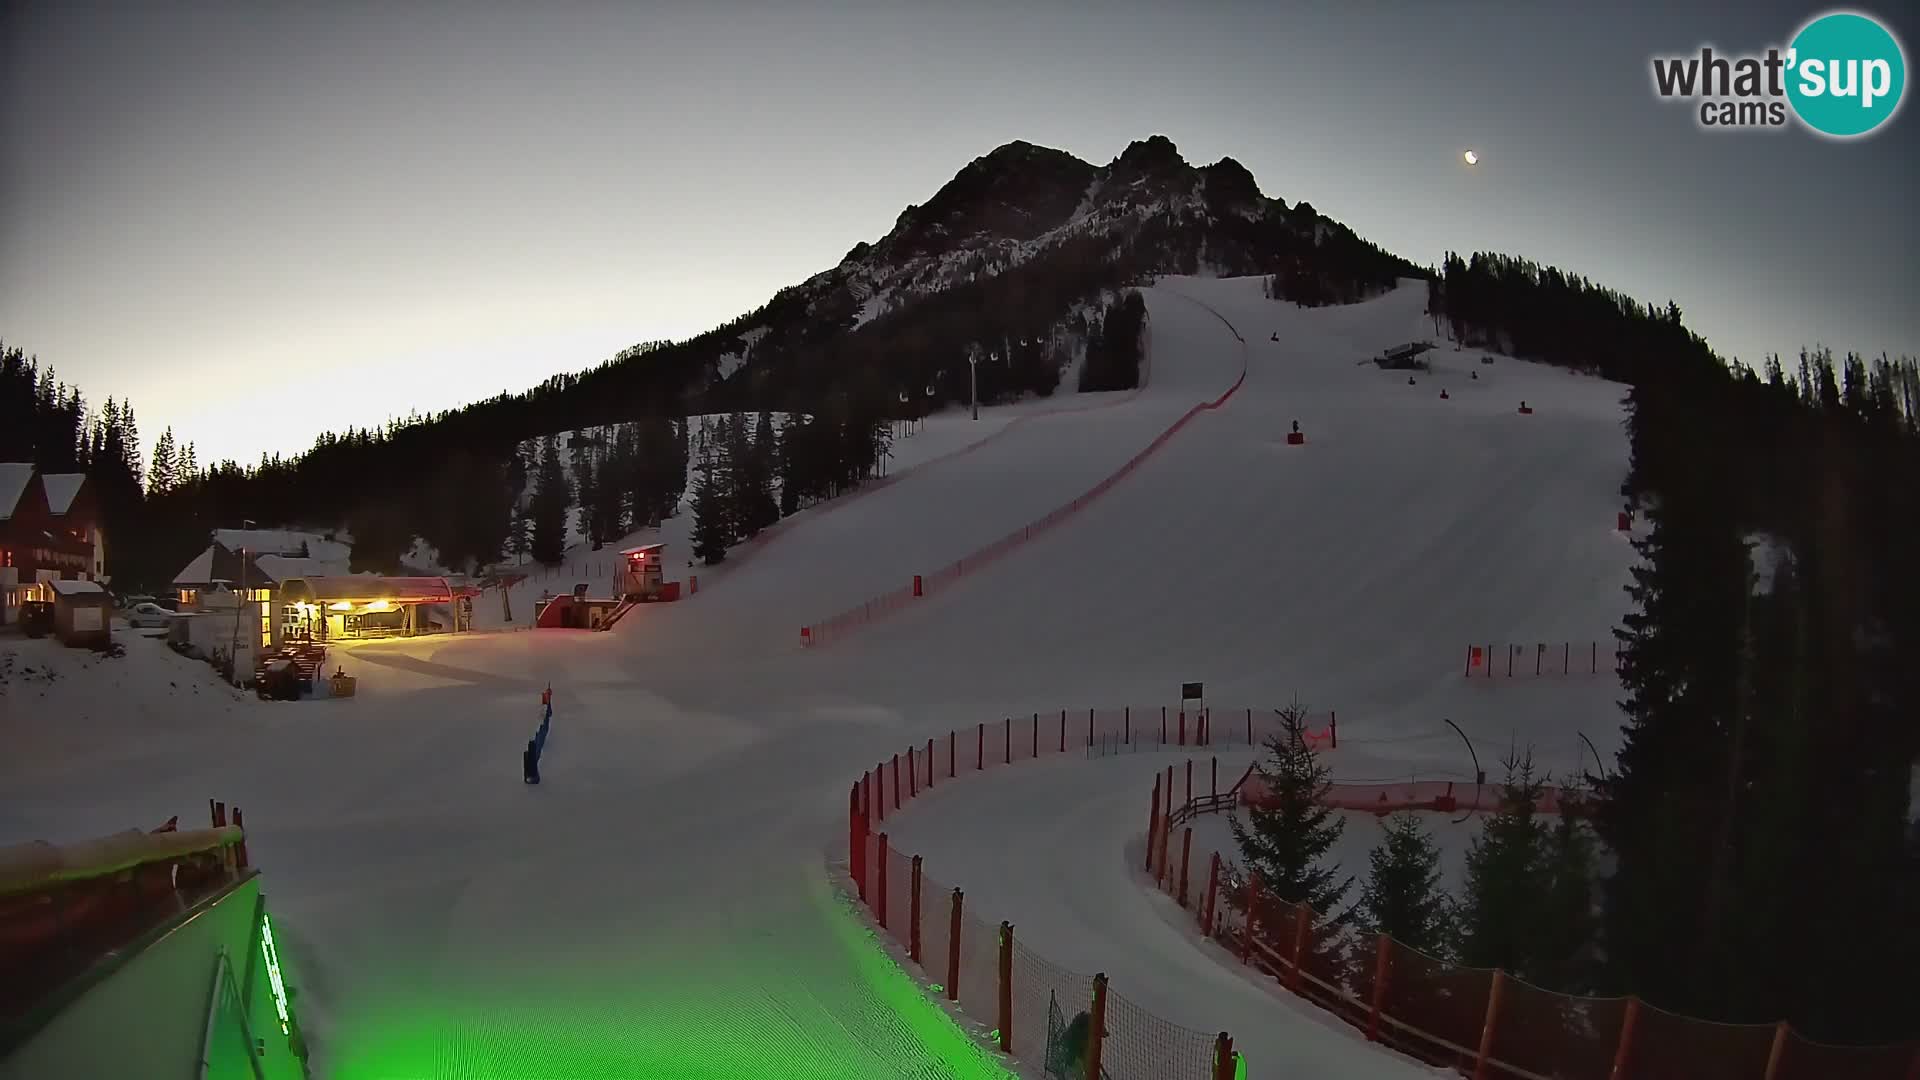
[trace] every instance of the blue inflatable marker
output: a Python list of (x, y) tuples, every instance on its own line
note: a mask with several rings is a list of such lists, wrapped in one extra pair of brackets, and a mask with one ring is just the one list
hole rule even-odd
[(542, 696), (544, 711), (543, 717), (533, 739), (529, 740), (523, 754), (523, 781), (528, 784), (536, 784), (540, 782), (538, 767), (549, 733), (552, 714), (551, 699), (551, 687), (547, 687)]

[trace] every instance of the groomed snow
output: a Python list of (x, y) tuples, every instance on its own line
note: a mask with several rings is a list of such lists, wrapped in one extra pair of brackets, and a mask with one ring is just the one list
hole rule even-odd
[[(1618, 385), (1443, 348), (1417, 387), (1356, 360), (1429, 331), (1417, 286), (1362, 305), (1309, 311), (1264, 300), (1257, 280), (1170, 279), (1150, 289), (1152, 382), (1136, 396), (1062, 397), (971, 419), (939, 416), (899, 451), (928, 455), (881, 486), (796, 517), (680, 604), (641, 607), (609, 634), (558, 631), (375, 643), (339, 655), (361, 681), (354, 699), (272, 704), (180, 692), (192, 664), (145, 640), (131, 640), (115, 679), (58, 679), (21, 726), (35, 732), (0, 760), (0, 839), (77, 839), (194, 811), (210, 796), (241, 805), (324, 1076), (438, 1076), (551, 1074), (536, 1052), (566, 1034), (612, 1073), (644, 1075), (653, 1056), (634, 1033), (659, 1030), (724, 1057), (751, 1043), (847, 1076), (949, 1076), (935, 1041), (876, 1006), (823, 864), (842, 844), (847, 790), (862, 767), (948, 728), (1038, 708), (1172, 700), (1182, 680), (1205, 679), (1210, 701), (1338, 708), (1344, 736), (1405, 740), (1379, 752), (1398, 770), (1465, 770), (1464, 749), (1440, 736), (1444, 716), (1473, 733), (1484, 765), (1514, 738), (1570, 759), (1581, 730), (1606, 753), (1617, 737), (1611, 678), (1464, 681), (1459, 671), (1467, 641), (1603, 640), (1619, 615), (1630, 548), (1612, 527), (1625, 460)], [(1287, 1031), (1286, 1056), (1253, 1057), (1257, 1077), (1282, 1060), (1324, 1064), (1326, 1076), (1402, 1076), (1412, 1068), (1293, 1001), (1271, 1000), (1166, 926), (1150, 936), (1134, 915), (1099, 916), (1126, 864), (1109, 850), (1145, 822), (1138, 777), (1057, 812), (1108, 830), (1069, 857), (1088, 860), (1086, 881), (1059, 874), (1022, 925), (1026, 944), (1062, 964), (1128, 974), (1128, 995), (1200, 1030)], [(1068, 523), (939, 596), (828, 648), (801, 650), (797, 628), (973, 551), (1080, 494), (1245, 370), (1245, 385), (1223, 409), (1201, 415), (1134, 474)], [(538, 720), (538, 690), (552, 683), (556, 715), (538, 788), (520, 783), (519, 751)], [(1009, 870), (947, 874), (976, 895), (1020, 899)], [(1045, 823), (1056, 808), (1006, 799), (1001, 811)], [(1153, 764), (1122, 759), (1097, 768), (1149, 777)], [(74, 695), (91, 703), (80, 719), (62, 711)], [(1297, 417), (1308, 445), (1283, 444)]]

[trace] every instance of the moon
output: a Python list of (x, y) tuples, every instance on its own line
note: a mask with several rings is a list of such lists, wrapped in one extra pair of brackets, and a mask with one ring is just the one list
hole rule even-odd
[(1463, 153), (1463, 158), (1466, 164), (1470, 165), (1477, 165), (1479, 158), (1478, 154), (1472, 150), (1468, 150)]

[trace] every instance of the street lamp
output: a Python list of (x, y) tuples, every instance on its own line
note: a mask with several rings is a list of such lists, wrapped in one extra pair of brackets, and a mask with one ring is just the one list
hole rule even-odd
[(973, 420), (978, 421), (977, 378), (977, 369), (979, 357), (979, 350), (977, 345), (971, 349), (969, 354), (970, 376), (970, 400)]

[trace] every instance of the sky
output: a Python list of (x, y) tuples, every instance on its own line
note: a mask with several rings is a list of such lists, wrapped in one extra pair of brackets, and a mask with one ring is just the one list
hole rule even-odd
[[(1305, 201), (1401, 256), (1435, 265), (1446, 251), (1496, 250), (1554, 264), (1647, 300), (1673, 301), (1721, 353), (1751, 360), (1820, 343), (1869, 353), (1920, 354), (1920, 115), (1910, 105), (1870, 139), (1836, 143), (1800, 130), (1704, 132), (1687, 104), (1656, 100), (1648, 68), (1652, 55), (1781, 46), (1820, 6), (1784, 4), (1244, 3), (730, 3), (75, 3), (0, 5), (0, 339), (36, 355), (95, 403), (130, 398), (149, 444), (167, 425), (206, 462), (303, 450), (317, 433), (455, 405), (591, 366), (631, 343), (688, 337), (745, 312), (878, 237), (971, 160), (1017, 138), (1107, 164), (1133, 140), (1164, 133), (1196, 164), (1236, 157), (1272, 196)], [(1916, 56), (1920, 18), (1891, 5), (1876, 13)]]

